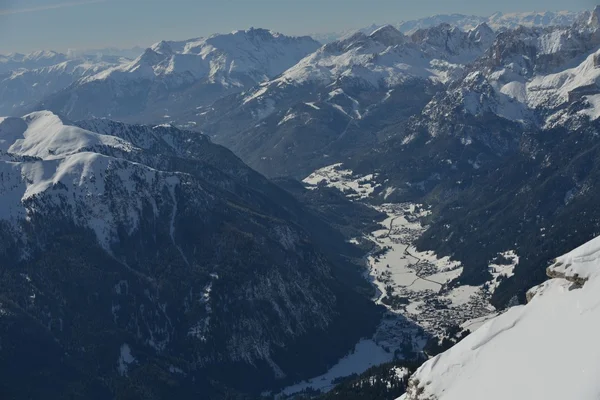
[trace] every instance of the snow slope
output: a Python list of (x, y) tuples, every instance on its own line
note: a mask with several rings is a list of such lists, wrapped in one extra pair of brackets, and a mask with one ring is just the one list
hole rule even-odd
[[(177, 174), (158, 171), (150, 167), (108, 154), (126, 154), (139, 151), (132, 143), (115, 136), (98, 134), (69, 124), (51, 112), (44, 111), (30, 114), (20, 118), (0, 118), (0, 175), (2, 179), (0, 186), (0, 218), (9, 221), (17, 231), (21, 220), (39, 212), (60, 212), (76, 224), (87, 227), (94, 231), (100, 244), (107, 250), (117, 237), (118, 228), (124, 226), (130, 234), (136, 229), (145, 207), (149, 204), (158, 214), (154, 191), (171, 190), (180, 183)], [(107, 185), (119, 185), (122, 196), (118, 198), (107, 198)]]
[(600, 398), (600, 348), (597, 344), (597, 335), (600, 328), (600, 238), (596, 238), (558, 259), (548, 270), (550, 276), (559, 276), (531, 290), (528, 296), (531, 300), (527, 305), (512, 308), (504, 314), (489, 321), (485, 325), (448, 351), (428, 361), (411, 378), (408, 392), (401, 400), (469, 400), (473, 399), (502, 400), (510, 399), (545, 400), (562, 399), (595, 400)]
[(0, 150), (13, 154), (48, 159), (64, 158), (64, 157), (86, 149), (91, 149), (97, 146), (108, 146), (129, 152), (133, 146), (129, 143), (114, 136), (102, 135), (72, 126), (67, 125), (60, 117), (50, 112), (43, 111), (33, 113), (20, 118), (6, 118), (0, 121)]

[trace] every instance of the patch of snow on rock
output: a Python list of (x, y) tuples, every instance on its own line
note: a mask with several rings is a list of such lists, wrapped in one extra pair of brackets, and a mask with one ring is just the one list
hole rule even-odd
[(127, 344), (123, 344), (120, 348), (120, 355), (118, 361), (118, 370), (121, 376), (127, 375), (129, 366), (130, 365), (137, 362), (131, 353), (131, 347)]

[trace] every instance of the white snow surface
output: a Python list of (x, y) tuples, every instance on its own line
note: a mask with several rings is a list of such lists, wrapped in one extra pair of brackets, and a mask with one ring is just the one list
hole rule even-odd
[(527, 84), (528, 104), (533, 107), (549, 104), (555, 106), (565, 103), (569, 98), (569, 93), (579, 88), (593, 85), (596, 86), (600, 79), (600, 68), (596, 65), (597, 61), (600, 57), (600, 49), (590, 55), (580, 64), (576, 67), (572, 68), (553, 74), (535, 77), (532, 81)]
[(562, 256), (557, 258), (555, 263), (550, 268), (551, 271), (567, 277), (567, 279), (577, 277), (585, 279), (591, 279), (600, 274), (600, 237), (597, 238)]
[[(496, 400), (560, 400), (564, 399), (593, 400), (600, 398), (600, 349), (597, 338), (600, 326), (600, 236), (558, 259), (550, 268), (566, 274), (567, 279), (552, 279), (532, 290), (535, 295), (527, 305), (515, 307), (503, 314), (487, 322), (478, 330), (446, 352), (435, 357), (427, 362), (412, 376), (409, 392), (400, 399), (407, 400), (427, 399), (438, 400), (473, 400), (477, 399)], [(589, 280), (580, 289), (568, 281), (574, 277), (584, 277)]]
[(66, 125), (60, 117), (48, 111), (42, 111), (26, 115), (22, 118), (4, 118), (0, 123), (0, 150), (8, 153), (41, 158), (46, 160), (60, 158), (88, 149), (98, 146), (108, 146), (128, 152), (134, 148), (130, 143), (113, 136), (101, 135), (72, 126)]
[(490, 291), (493, 293), (497, 289), (501, 282), (501, 279), (509, 278), (513, 276), (515, 267), (519, 264), (519, 258), (514, 250), (511, 250), (498, 254), (503, 257), (511, 263), (505, 264), (498, 264), (490, 263), (488, 269), (492, 276), (492, 280), (488, 282), (490, 286)]

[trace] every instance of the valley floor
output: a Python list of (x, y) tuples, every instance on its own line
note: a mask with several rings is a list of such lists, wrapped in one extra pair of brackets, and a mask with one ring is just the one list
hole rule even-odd
[[(497, 313), (489, 301), (501, 275), (510, 276), (519, 259), (512, 251), (502, 254), (512, 263), (507, 265), (489, 264), (493, 279), (483, 286), (455, 286), (450, 283), (462, 274), (461, 264), (446, 257), (440, 258), (433, 252), (419, 252), (413, 245), (427, 228), (419, 221), (428, 214), (427, 208), (421, 205), (404, 203), (400, 204), (386, 204), (374, 207), (387, 215), (380, 228), (352, 241), (369, 240), (377, 246), (367, 257), (365, 277), (375, 285), (377, 293), (373, 300), (388, 308), (374, 336), (357, 343), (353, 353), (343, 358), (325, 374), (289, 387), (282, 391), (280, 395), (289, 396), (309, 389), (326, 391), (335, 386), (335, 380), (354, 374), (359, 374), (374, 366), (396, 359), (408, 358), (411, 353), (422, 351), (428, 339), (433, 336), (442, 339), (450, 327), (458, 327), (474, 331)], [(374, 181), (375, 176), (357, 177), (347, 170), (342, 170), (339, 165), (334, 165), (315, 172), (303, 182), (311, 189), (316, 189), (318, 184), (338, 188), (354, 201), (360, 201), (369, 197), (377, 185)]]

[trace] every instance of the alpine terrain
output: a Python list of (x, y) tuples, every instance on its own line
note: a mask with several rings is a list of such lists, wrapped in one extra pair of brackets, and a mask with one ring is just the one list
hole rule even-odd
[(586, 11), (544, 11), (482, 15), (445, 14), (337, 33), (291, 36), (258, 27), (186, 40), (162, 40), (148, 47), (0, 55), (0, 120), (0, 399), (287, 399), (360, 400), (599, 399), (600, 349), (595, 343), (600, 277), (600, 186), (600, 8)]
[[(232, 389), (253, 394), (318, 372), (346, 353), (361, 336), (372, 334), (380, 313), (367, 297), (370, 288), (351, 259), (361, 256), (344, 238), (283, 191), (249, 168), (225, 148), (212, 144), (207, 137), (168, 126), (135, 126), (104, 120), (70, 122), (50, 112), (36, 112), (23, 117), (0, 119), (1, 185), (2, 284), (0, 302), (3, 381), (0, 388), (3, 398), (50, 396), (54, 398), (162, 398), (168, 393), (187, 397), (207, 393), (216, 398)], [(308, 357), (307, 345), (322, 356), (319, 361)]]

